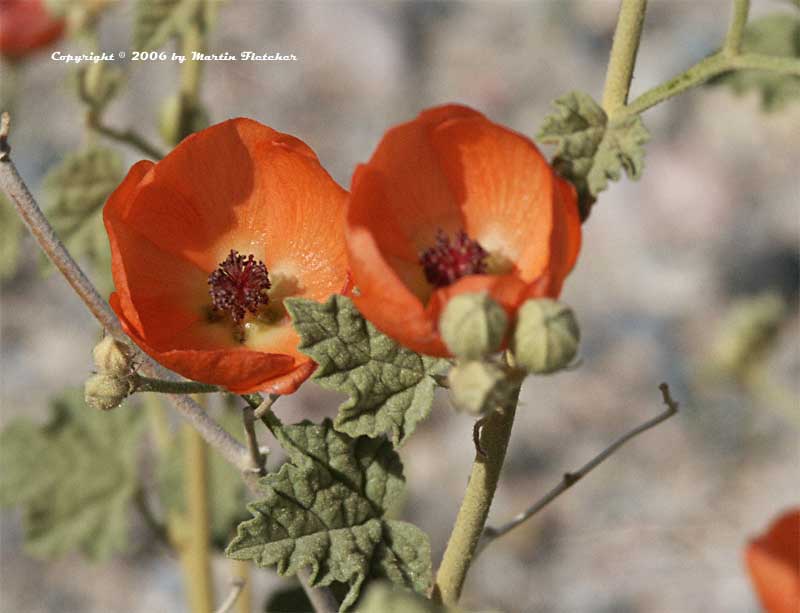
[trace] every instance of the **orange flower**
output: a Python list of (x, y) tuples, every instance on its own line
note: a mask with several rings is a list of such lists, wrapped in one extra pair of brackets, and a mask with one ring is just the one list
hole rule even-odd
[(578, 255), (581, 232), (574, 187), (557, 176), (530, 139), (492, 122), (473, 109), (452, 105), (429, 109), (414, 120), (388, 130), (369, 162), (358, 167), (353, 178), (345, 233), (353, 281), (359, 293), (354, 299), (362, 314), (384, 332), (412, 350), (432, 355), (448, 355), (437, 329), (439, 317), (449, 299), (460, 293), (486, 291), (511, 314), (529, 297), (557, 296)]
[(18, 58), (47, 45), (59, 38), (63, 32), (65, 24), (63, 20), (54, 18), (49, 12), (43, 0), (0, 0), (0, 53), (8, 57)]
[(800, 506), (786, 512), (773, 522), (765, 533), (750, 542), (745, 553), (745, 559), (751, 578), (764, 610), (768, 613), (800, 613)]
[(239, 394), (258, 390), (291, 394), (313, 371), (315, 364), (297, 350), (298, 338), (283, 307), (283, 299), (292, 295), (321, 300), (346, 288), (347, 274), (343, 229), (347, 193), (326, 173), (312, 150), (304, 142), (247, 119), (232, 119), (188, 137), (157, 165), (144, 160), (134, 165), (104, 207), (104, 219), (112, 250), (112, 269), (116, 290), (109, 300), (128, 334), (142, 349), (165, 366), (191, 379), (219, 385)]

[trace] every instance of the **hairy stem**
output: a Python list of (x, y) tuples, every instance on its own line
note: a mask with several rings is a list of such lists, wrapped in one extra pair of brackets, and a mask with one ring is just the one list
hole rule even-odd
[(737, 69), (751, 69), (772, 71), (790, 75), (800, 76), (800, 60), (789, 57), (778, 57), (752, 53), (745, 53), (733, 56), (726, 56), (719, 52), (702, 60), (679, 75), (661, 85), (647, 91), (624, 108), (624, 115), (636, 115), (664, 101), (699, 85), (720, 74)]
[(164, 152), (148, 141), (142, 136), (132, 129), (122, 129), (114, 128), (104, 123), (101, 117), (93, 110), (87, 111), (87, 124), (93, 131), (104, 136), (109, 139), (131, 147), (148, 157), (155, 160), (161, 160), (164, 156)]
[[(237, 603), (243, 602), (243, 593), (247, 587), (245, 579), (237, 578), (232, 581), (231, 590), (225, 599), (216, 610), (215, 613), (228, 613), (233, 610), (234, 606), (238, 608)], [(249, 609), (245, 609), (243, 610), (249, 613)]]
[(515, 414), (519, 391), (518, 385), (510, 400), (486, 418), (480, 430), (480, 446), (477, 450), (466, 491), (441, 563), (436, 578), (433, 594), (434, 599), (447, 605), (457, 604), (489, 512), (504, 461)]
[(214, 599), (209, 550), (210, 536), (210, 517), (208, 483), (208, 456), (205, 443), (195, 429), (187, 424), (183, 427), (184, 443), (184, 467), (187, 508), (187, 520), (188, 532), (186, 542), (187, 560), (190, 564), (187, 589), (191, 612), (196, 613), (211, 613), (214, 608)]
[(611, 116), (626, 105), (642, 31), (647, 4), (647, 0), (622, 0), (608, 65), (604, 90), (602, 100), (602, 105), (606, 113)]
[(180, 78), (179, 93), (180, 109), (178, 130), (179, 134), (179, 140), (184, 138), (193, 132), (196, 126), (196, 119), (200, 110), (200, 90), (202, 82), (202, 76), (203, 62), (193, 59), (193, 52), (205, 53), (207, 28), (204, 1), (196, 0), (193, 16), (181, 33), (182, 54), (188, 59), (180, 67)]
[(266, 475), (266, 456), (261, 452), (257, 437), (255, 430), (255, 422), (254, 409), (248, 405), (243, 411), (243, 420), (245, 433), (248, 443), (248, 449), (249, 449), (254, 471), (255, 469), (261, 478)]
[(747, 22), (750, 5), (750, 0), (734, 0), (733, 14), (731, 20), (725, 39), (722, 50), (723, 54), (728, 55), (737, 55), (740, 51), (745, 27)]
[[(105, 330), (117, 340), (128, 341), (116, 315), (69, 253), (52, 228), (12, 162), (8, 145), (9, 119), (7, 113), (3, 113), (0, 123), (0, 187), (12, 203), (40, 247)], [(207, 442), (213, 447), (229, 462), (242, 471), (250, 466), (249, 454), (246, 448), (227, 432), (194, 401), (182, 395), (169, 395), (172, 403), (181, 415), (196, 428)], [(181, 379), (138, 350), (135, 355), (141, 365), (140, 369), (148, 375), (162, 379), (176, 381)]]
[(538, 513), (612, 455), (627, 442), (664, 421), (677, 413), (679, 405), (671, 397), (667, 383), (662, 383), (659, 387), (662, 393), (663, 400), (668, 408), (655, 417), (641, 424), (620, 437), (600, 453), (575, 472), (565, 473), (559, 483), (530, 507), (499, 527), (487, 527), (484, 531), (476, 556), (487, 546), (496, 539), (506, 534)]
[(242, 590), (235, 602), (234, 610), (238, 613), (252, 613), (253, 609), (252, 598), (252, 593), (250, 577), (250, 561), (231, 560), (232, 573), (234, 580), (242, 583)]
[(192, 381), (176, 381), (159, 379), (138, 375), (136, 375), (134, 382), (136, 392), (154, 392), (172, 394), (188, 394), (213, 393), (223, 391), (218, 386)]

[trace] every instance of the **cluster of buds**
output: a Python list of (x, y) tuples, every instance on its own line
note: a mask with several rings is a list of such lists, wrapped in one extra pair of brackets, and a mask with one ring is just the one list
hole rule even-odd
[(129, 347), (110, 336), (106, 336), (93, 348), (93, 357), (96, 373), (89, 377), (85, 384), (84, 391), (86, 404), (92, 408), (105, 411), (116, 408), (134, 391), (136, 374), (133, 368), (133, 353)]
[[(461, 294), (450, 300), (440, 319), (439, 330), (448, 349), (459, 361), (450, 371), (448, 381), (453, 402), (457, 408), (473, 415), (484, 415), (507, 402), (516, 391), (526, 374), (549, 374), (568, 367), (574, 360), (579, 346), (580, 332), (572, 310), (564, 304), (547, 298), (530, 299), (519, 308), (513, 327), (504, 308), (484, 293)], [(509, 347), (505, 360), (497, 360), (497, 353), (505, 346)]]

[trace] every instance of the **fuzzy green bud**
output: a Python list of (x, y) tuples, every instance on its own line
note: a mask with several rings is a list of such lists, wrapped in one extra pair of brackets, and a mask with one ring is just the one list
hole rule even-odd
[(113, 409), (120, 405), (125, 398), (133, 391), (133, 385), (131, 376), (122, 376), (103, 373), (98, 373), (88, 378), (84, 387), (84, 397), (88, 406), (94, 409), (105, 411)]
[(159, 112), (159, 131), (164, 142), (170, 146), (175, 146), (188, 135), (208, 127), (210, 118), (204, 108), (198, 104), (189, 104), (179, 95), (173, 95), (165, 100)]
[(514, 391), (514, 384), (510, 381), (506, 372), (503, 368), (493, 363), (477, 361), (467, 361), (454, 366), (448, 374), (448, 380), (452, 402), (456, 408), (472, 415), (484, 415), (502, 403), (506, 396)]
[(779, 331), (788, 311), (785, 301), (779, 294), (767, 292), (759, 295), (738, 300), (730, 309), (720, 327), (713, 349), (713, 364), (719, 372), (739, 377), (745, 377), (753, 368), (762, 362), (771, 349), (775, 346)]
[(517, 324), (511, 342), (511, 348), (517, 365), (530, 373), (539, 374), (548, 374), (564, 368), (570, 364), (576, 355), (580, 338), (580, 331), (573, 312), (567, 305), (551, 299), (532, 299), (525, 302), (518, 311)]
[(478, 359), (499, 349), (507, 331), (508, 317), (504, 309), (485, 293), (460, 294), (450, 299), (443, 312), (439, 324), (439, 330), (446, 345), (452, 354), (461, 359), (470, 360)]
[(108, 334), (93, 348), (93, 361), (98, 372), (106, 374), (125, 375), (131, 372), (132, 368), (133, 353), (130, 348), (124, 343), (118, 341)]

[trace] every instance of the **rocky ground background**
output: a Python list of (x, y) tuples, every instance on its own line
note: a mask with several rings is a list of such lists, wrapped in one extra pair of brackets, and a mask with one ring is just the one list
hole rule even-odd
[[(491, 522), (501, 522), (519, 511), (626, 430), (661, 410), (657, 384), (666, 379), (682, 405), (682, 413), (629, 445), (535, 519), (489, 548), (471, 570), (463, 603), (468, 609), (547, 613), (666, 613), (758, 611), (741, 561), (744, 543), (782, 509), (800, 501), (798, 430), (772, 403), (728, 383), (702, 377), (718, 328), (735, 299), (773, 288), (787, 296), (791, 308), (767, 367), (774, 382), (796, 394), (800, 360), (797, 308), (800, 103), (771, 116), (761, 113), (756, 95), (739, 98), (720, 88), (701, 88), (644, 115), (652, 136), (642, 181), (612, 184), (584, 227), (584, 249), (562, 297), (576, 309), (583, 330), (582, 366), (575, 371), (527, 382)], [(352, 166), (367, 159), (386, 127), (412, 117), (425, 106), (452, 101), (469, 104), (521, 132), (534, 135), (553, 98), (578, 88), (600, 97), (617, 7), (615, 1), (423, 2), (282, 2), (243, 0), (222, 6), (210, 50), (295, 53), (298, 62), (207, 63), (204, 96), (214, 121), (245, 115), (306, 140), (339, 182), (347, 187)], [(99, 567), (74, 556), (45, 563), (24, 554), (18, 513), (3, 511), (0, 547), (0, 610), (30, 613), (184, 611), (185, 603), (178, 565), (153, 543), (145, 526), (137, 526), (131, 553)], [(96, 326), (59, 277), (40, 278), (34, 244), (28, 239), (20, 272), (2, 284), (1, 423), (21, 414), (45, 416), (47, 399), (67, 386), (79, 386), (89, 373)], [(402, 450), (409, 484), (405, 516), (430, 532), (435, 561), (441, 555), (463, 491), (473, 452), (470, 420), (453, 412), (443, 394), (432, 416)], [(25, 70), (13, 134), (16, 162), (36, 193), (44, 170), (77, 144), (82, 130), (79, 106), (67, 89), (67, 68), (43, 53)], [(633, 87), (634, 94), (665, 80), (713, 50), (723, 37), (730, 1), (651, 1)], [(111, 109), (110, 122), (136, 125), (155, 140), (154, 115), (159, 101), (174, 90), (177, 64), (129, 63), (129, 90)], [(336, 398), (310, 386), (280, 403), (279, 412), (287, 419), (333, 414)], [(121, 1), (102, 24), (102, 47), (127, 49), (134, 3)], [(267, 570), (254, 573), (257, 601), (286, 582)], [(788, 3), (756, 0), (753, 14), (792, 9)], [(229, 561), (216, 559), (218, 594), (225, 594)]]

